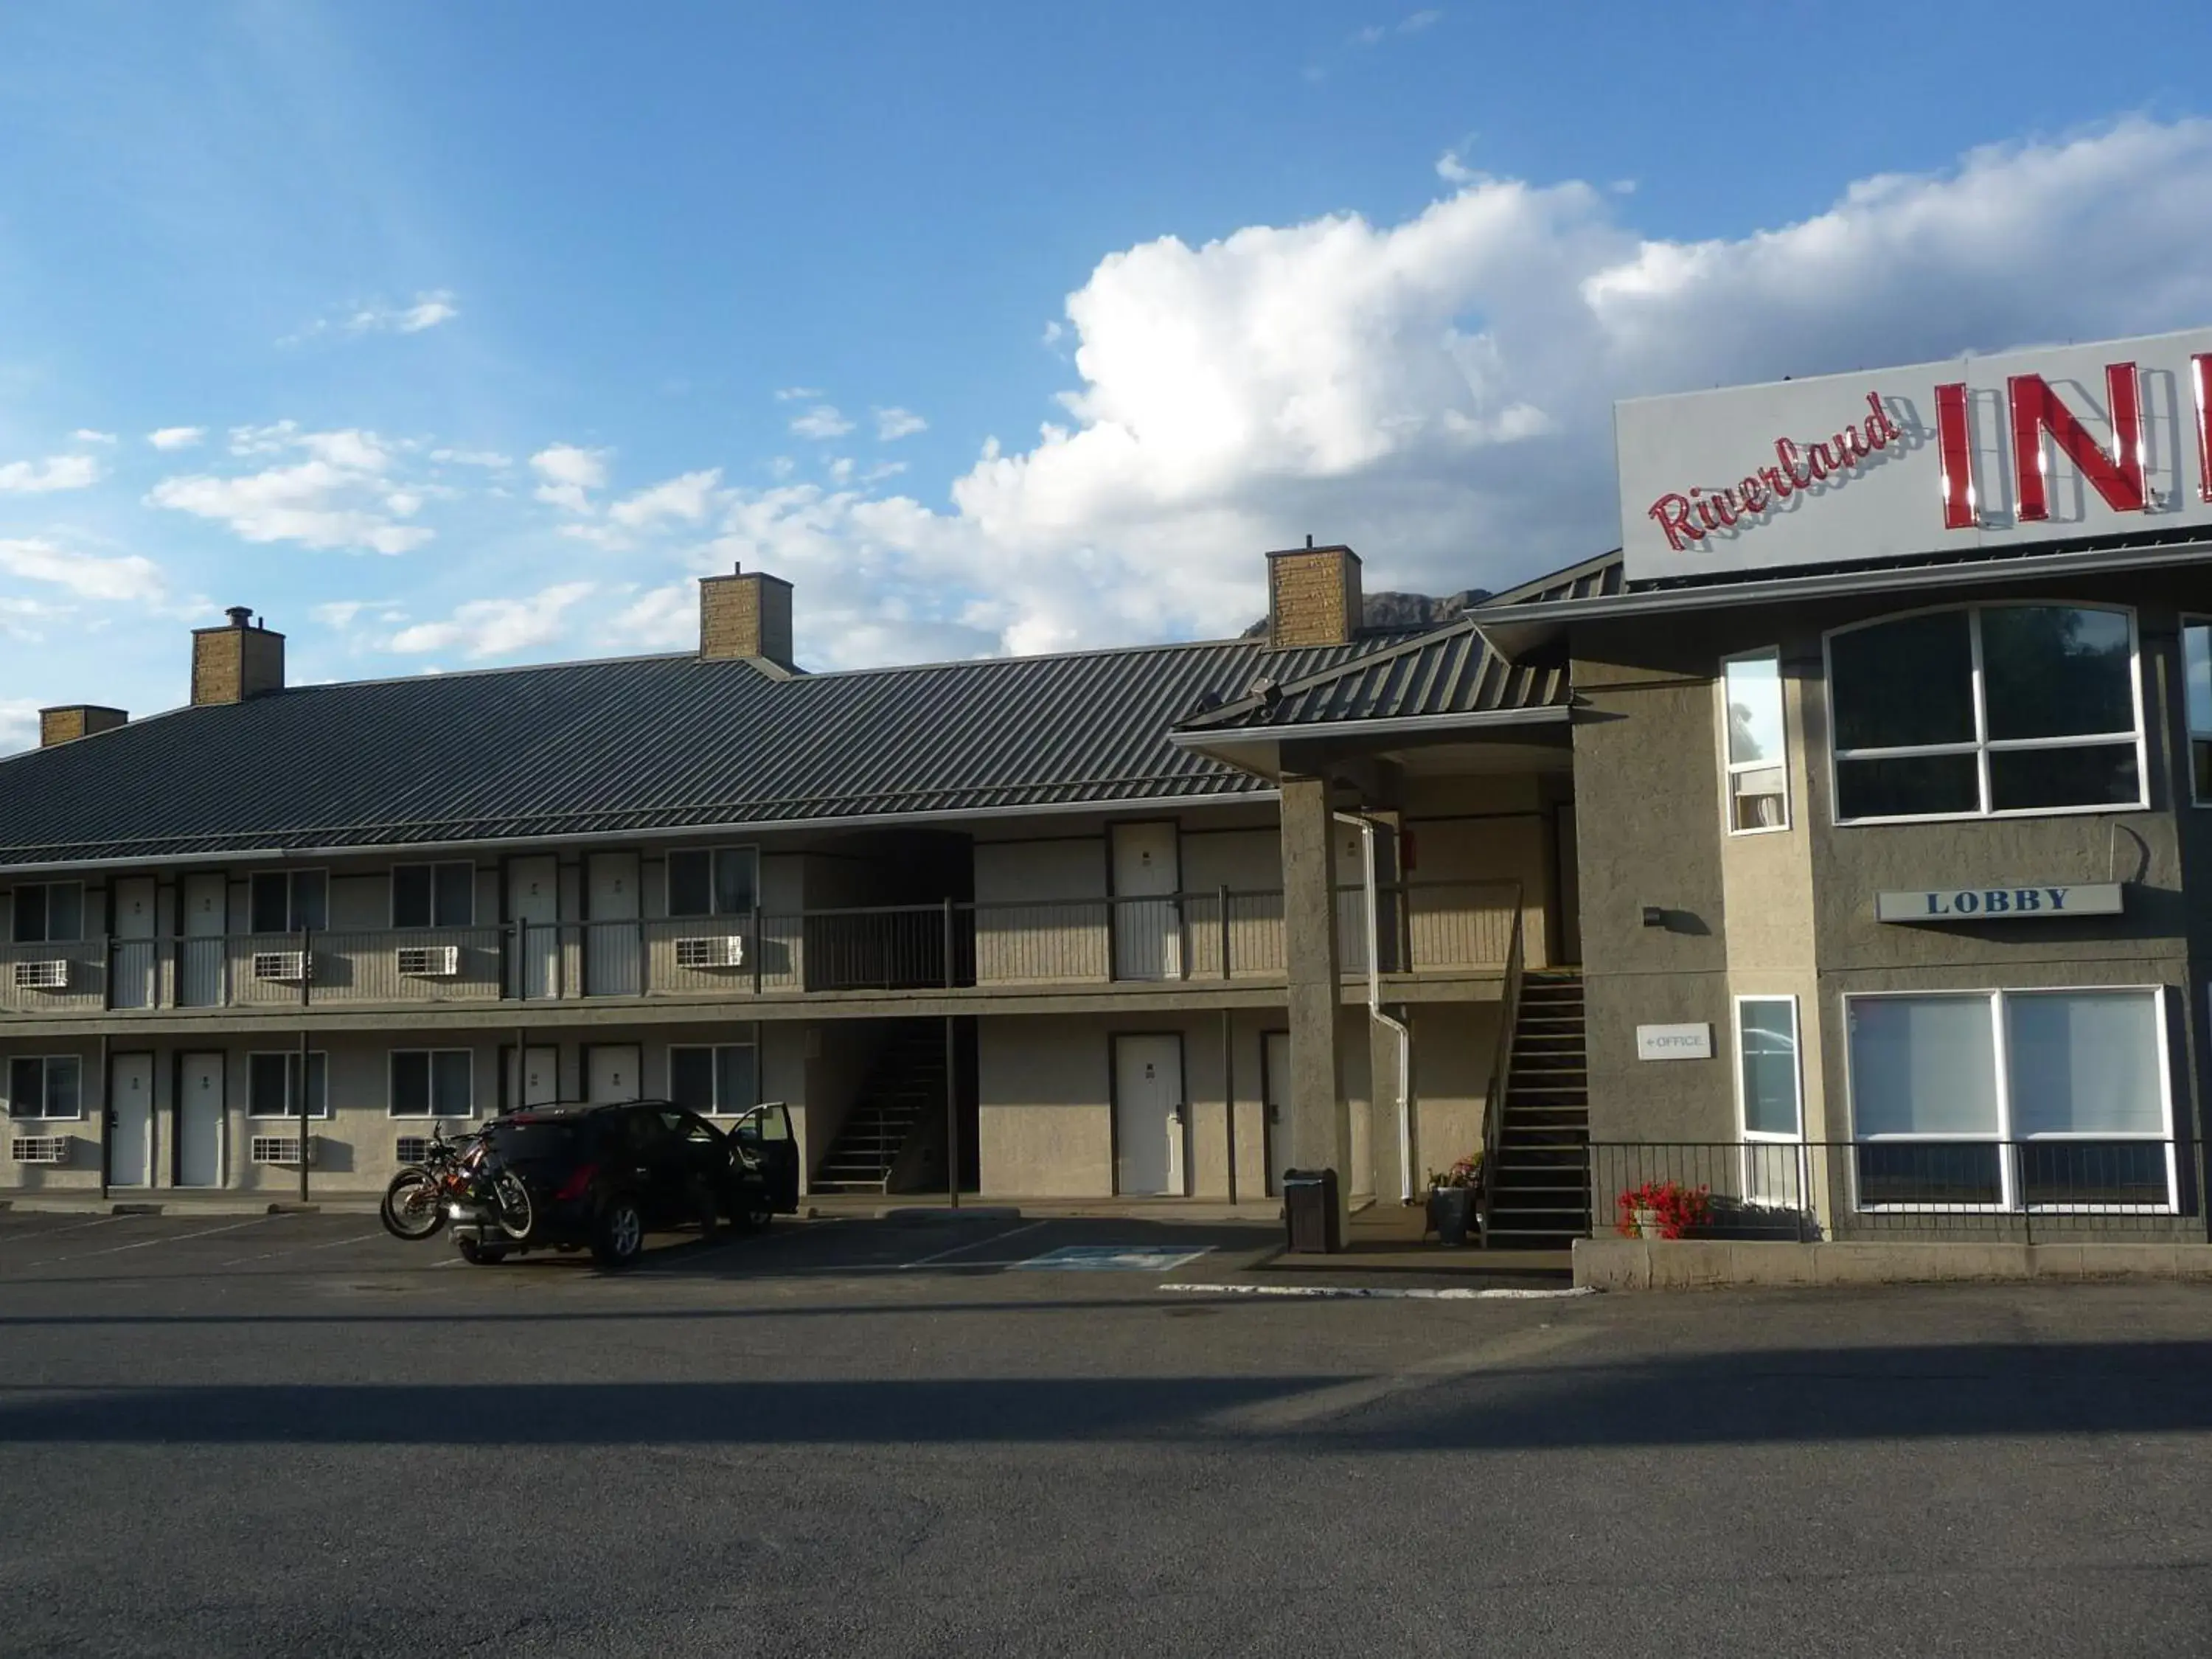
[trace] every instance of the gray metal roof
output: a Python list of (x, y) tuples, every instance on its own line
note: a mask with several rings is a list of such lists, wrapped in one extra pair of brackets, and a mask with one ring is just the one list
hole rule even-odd
[(772, 678), (744, 662), (662, 656), (291, 689), (233, 706), (184, 708), (79, 741), (0, 761), (0, 866), (148, 860), (217, 854), (568, 837), (1229, 796), (1265, 789), (1265, 781), (1168, 742), (1170, 724), (1209, 695), (1240, 696), (1258, 676), (1293, 681), (1373, 649), (1370, 644), (1271, 653), (1259, 641), (1237, 641)]
[[(1303, 677), (1279, 678), (1278, 696), (1249, 696), (1179, 723), (1182, 733), (1295, 727), (1356, 721), (1403, 720), (1510, 714), (1566, 705), (1570, 690), (1565, 665), (1517, 666), (1492, 651), (1470, 617), (1401, 644), (1322, 667)], [(1481, 608), (1594, 597), (1618, 588), (1620, 562), (1617, 553), (1586, 562), (1490, 599)]]

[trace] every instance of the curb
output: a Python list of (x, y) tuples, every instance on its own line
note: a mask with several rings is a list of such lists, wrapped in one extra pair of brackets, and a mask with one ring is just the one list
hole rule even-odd
[(876, 1212), (877, 1219), (913, 1223), (949, 1223), (964, 1220), (1019, 1220), (1023, 1213), (1018, 1206), (981, 1205), (963, 1206), (957, 1210), (943, 1206), (887, 1208)]
[(1300, 1286), (1235, 1284), (1164, 1283), (1158, 1287), (1161, 1291), (1317, 1299), (1492, 1300), (1539, 1300), (1576, 1299), (1596, 1294), (1589, 1286), (1549, 1289), (1521, 1288)]

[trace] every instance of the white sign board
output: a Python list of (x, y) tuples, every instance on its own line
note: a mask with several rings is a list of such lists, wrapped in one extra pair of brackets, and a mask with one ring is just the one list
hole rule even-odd
[(2017, 884), (1877, 893), (1875, 908), (1876, 920), (1886, 922), (1931, 922), (2057, 919), (2068, 916), (2118, 915), (2123, 913), (2123, 890), (2120, 883), (2056, 884)]
[(2010, 550), (2088, 538), (2212, 526), (2212, 413), (2205, 400), (2212, 370), (2212, 328), (2173, 334), (1620, 402), (1614, 410), (1626, 576), (1632, 581), (1958, 551)]
[(1644, 1024), (1637, 1026), (1638, 1058), (1643, 1060), (1702, 1060), (1712, 1057), (1711, 1025), (1707, 1023), (1666, 1024)]

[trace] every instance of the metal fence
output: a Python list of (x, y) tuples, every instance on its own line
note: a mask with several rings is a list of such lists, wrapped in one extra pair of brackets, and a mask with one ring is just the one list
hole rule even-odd
[(1638, 1236), (1814, 1241), (1898, 1238), (2033, 1242), (2102, 1237), (2159, 1240), (2203, 1231), (2192, 1216), (2195, 1183), (2180, 1146), (2172, 1139), (2052, 1137), (2019, 1140), (1892, 1139), (1837, 1142), (1592, 1143), (1586, 1150), (1593, 1232)]

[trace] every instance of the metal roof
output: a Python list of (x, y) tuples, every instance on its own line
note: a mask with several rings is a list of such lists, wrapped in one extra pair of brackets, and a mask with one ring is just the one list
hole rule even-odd
[(82, 739), (0, 761), (0, 868), (344, 848), (495, 842), (935, 816), (1226, 796), (1266, 790), (1264, 781), (1169, 743), (1168, 726), (1206, 696), (1241, 696), (1256, 677), (1296, 681), (1373, 649), (1370, 644), (1270, 653), (1260, 641), (1232, 641), (773, 678), (746, 661), (653, 657), (288, 689), (232, 706), (186, 708)]
[[(1408, 641), (1324, 666), (1301, 678), (1279, 678), (1276, 694), (1248, 696), (1178, 723), (1177, 732), (1189, 734), (1375, 721), (1438, 720), (1566, 707), (1570, 689), (1566, 666), (1516, 665), (1492, 650), (1470, 617)], [(1620, 556), (1611, 554), (1559, 571), (1486, 600), (1483, 611), (1510, 605), (1593, 598), (1619, 591)]]

